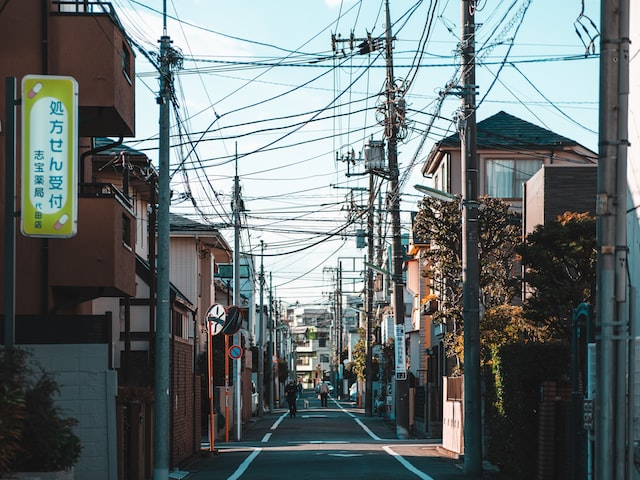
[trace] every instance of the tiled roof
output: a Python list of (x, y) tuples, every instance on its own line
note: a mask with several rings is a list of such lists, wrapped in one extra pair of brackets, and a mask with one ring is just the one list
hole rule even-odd
[(205, 232), (210, 234), (218, 231), (214, 226), (203, 224), (174, 213), (170, 213), (170, 232)]
[[(123, 144), (118, 145), (99, 152), (100, 155), (115, 155), (119, 154), (123, 152), (131, 155), (138, 156), (142, 156), (146, 157), (146, 154), (140, 151)], [(101, 148), (112, 144), (116, 142), (114, 139), (106, 137), (95, 137), (94, 140), (95, 144), (95, 148)]]
[[(579, 145), (575, 141), (501, 111), (500, 112), (484, 120), (477, 123), (477, 149), (506, 148), (530, 149), (539, 148), (547, 149)], [(459, 134), (457, 133), (441, 140), (438, 144), (439, 148), (459, 146), (460, 142)]]

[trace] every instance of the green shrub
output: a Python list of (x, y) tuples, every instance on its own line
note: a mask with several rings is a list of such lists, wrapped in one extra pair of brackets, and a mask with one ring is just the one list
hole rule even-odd
[(559, 343), (540, 344), (531, 342), (530, 344), (509, 344), (498, 349), (492, 362), (492, 370), (485, 370), (485, 377), (487, 405), (486, 422), (489, 435), (488, 442), (488, 457), (491, 462), (499, 466), (504, 473), (520, 480), (535, 479), (538, 444), (538, 414), (541, 384), (545, 381), (567, 382), (570, 365), (570, 352), (566, 345)]
[(0, 349), (0, 474), (15, 471), (55, 471), (67, 469), (75, 465), (80, 457), (81, 447), (79, 438), (73, 433), (73, 427), (78, 423), (76, 419), (64, 417), (62, 410), (55, 406), (54, 397), (59, 391), (59, 386), (51, 374), (38, 367), (37, 373), (33, 368), (27, 352), (20, 349)]

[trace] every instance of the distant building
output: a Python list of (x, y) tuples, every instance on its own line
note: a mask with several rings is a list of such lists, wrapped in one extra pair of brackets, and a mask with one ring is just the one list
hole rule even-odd
[(332, 353), (331, 349), (330, 334), (333, 315), (327, 308), (303, 307), (298, 306), (287, 310), (287, 319), (290, 330), (295, 343), (296, 359), (295, 365), (297, 376), (303, 383), (304, 388), (313, 388), (319, 381), (329, 379), (331, 358)]
[(547, 221), (555, 219), (560, 215), (566, 212), (589, 213), (594, 216), (596, 207), (597, 165), (581, 165), (577, 166), (561, 165), (543, 165), (524, 185), (523, 229), (525, 235), (531, 233), (537, 225), (544, 225)]

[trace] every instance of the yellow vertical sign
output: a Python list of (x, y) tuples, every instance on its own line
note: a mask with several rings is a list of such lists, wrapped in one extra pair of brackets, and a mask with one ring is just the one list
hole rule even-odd
[(22, 81), (22, 180), (21, 203), (21, 230), (24, 236), (55, 238), (68, 238), (76, 235), (77, 219), (77, 131), (78, 83), (71, 77), (26, 75)]

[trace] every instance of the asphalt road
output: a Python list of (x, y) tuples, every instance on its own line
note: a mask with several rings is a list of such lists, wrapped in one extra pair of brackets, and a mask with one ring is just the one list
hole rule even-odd
[(447, 480), (471, 478), (463, 474), (461, 460), (454, 458), (441, 448), (439, 441), (420, 439), (397, 440), (394, 423), (379, 417), (365, 417), (362, 409), (356, 408), (352, 402), (338, 402), (331, 397), (327, 408), (322, 408), (314, 392), (304, 392), (298, 403), (298, 416), (291, 418), (287, 409), (276, 409), (273, 413), (254, 418), (243, 426), (243, 437), (241, 442), (215, 443), (215, 452), (203, 451), (203, 456), (185, 467), (181, 473), (186, 478), (196, 480), (214, 479), (271, 480), (340, 479)]

